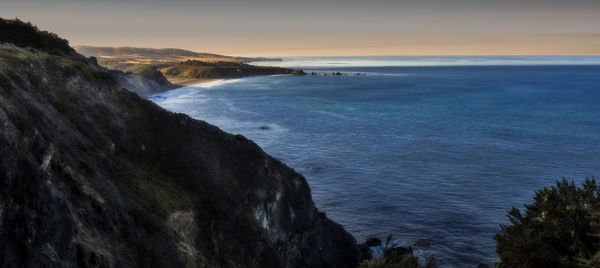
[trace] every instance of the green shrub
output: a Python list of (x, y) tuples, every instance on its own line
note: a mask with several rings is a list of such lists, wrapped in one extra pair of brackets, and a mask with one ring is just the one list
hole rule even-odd
[(374, 255), (371, 259), (364, 260), (359, 264), (359, 268), (432, 268), (437, 267), (435, 260), (432, 256), (424, 256), (425, 264), (421, 264), (419, 261), (419, 257), (413, 255), (411, 248), (404, 248), (398, 247), (398, 243), (390, 243), (392, 239), (392, 235), (391, 234), (387, 237), (385, 245), (379, 246), (383, 253), (381, 258)]
[(69, 46), (68, 41), (57, 36), (56, 34), (45, 31), (41, 31), (34, 25), (29, 22), (24, 22), (18, 19), (7, 20), (0, 18), (0, 42), (5, 43), (10, 43), (22, 47), (31, 47), (53, 53), (70, 53), (75, 51)]
[(600, 249), (598, 243), (598, 219), (600, 208), (600, 190), (594, 179), (590, 180), (586, 179), (581, 188), (577, 187), (573, 184), (563, 179), (554, 186), (537, 191), (532, 204), (526, 204), (523, 212), (516, 208), (512, 208), (508, 214), (511, 225), (501, 225), (501, 232), (494, 237), (497, 242), (496, 250), (500, 258), (496, 267), (580, 267), (590, 261), (596, 252)]

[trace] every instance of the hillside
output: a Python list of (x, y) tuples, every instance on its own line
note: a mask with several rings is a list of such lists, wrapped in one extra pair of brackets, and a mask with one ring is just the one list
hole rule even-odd
[[(355, 239), (341, 227), (315, 208), (307, 182), (302, 176), (264, 152), (253, 142), (240, 135), (231, 135), (205, 122), (192, 119), (186, 115), (171, 113), (121, 87), (111, 73), (96, 66), (86, 58), (53, 45), (29, 46), (26, 38), (16, 46), (8, 43), (14, 39), (0, 39), (0, 174), (0, 267), (338, 267), (356, 266), (359, 254)], [(36, 29), (32, 33), (44, 34)]]

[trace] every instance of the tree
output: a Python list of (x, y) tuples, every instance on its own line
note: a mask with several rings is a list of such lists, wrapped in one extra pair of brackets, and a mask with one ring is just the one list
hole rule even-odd
[(18, 19), (7, 20), (0, 18), (0, 43), (10, 43), (22, 47), (29, 47), (46, 51), (53, 53), (74, 53), (74, 50), (69, 45), (68, 41), (57, 36), (56, 34), (45, 31), (41, 31), (34, 25), (29, 22), (24, 22)]
[(500, 258), (497, 267), (580, 267), (588, 263), (599, 249), (598, 241), (598, 222), (600, 213), (600, 191), (595, 179), (586, 179), (581, 188), (563, 178), (550, 188), (545, 187), (541, 190), (536, 192), (533, 203), (526, 205), (523, 213), (518, 209), (513, 207), (508, 214), (510, 225), (501, 225), (501, 232), (494, 237), (497, 242), (496, 250)]

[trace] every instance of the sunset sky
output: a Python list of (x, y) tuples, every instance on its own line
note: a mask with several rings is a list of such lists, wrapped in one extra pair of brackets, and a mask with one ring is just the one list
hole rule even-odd
[(58, 1), (0, 0), (0, 17), (26, 20), (38, 25), (42, 29), (52, 31), (69, 40), (72, 45), (125, 46), (165, 48), (182, 48), (196, 51), (235, 55), (364, 55), (387, 54), (600, 54), (600, 0), (363, 0), (295, 1), (279, 0), (238, 0), (202, 1), (180, 0), (160, 1), (148, 0)]

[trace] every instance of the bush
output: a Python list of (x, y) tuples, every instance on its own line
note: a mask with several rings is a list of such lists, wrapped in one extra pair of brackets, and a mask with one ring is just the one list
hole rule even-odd
[(20, 47), (29, 47), (53, 53), (71, 53), (75, 51), (69, 46), (68, 41), (57, 36), (56, 34), (45, 31), (41, 31), (34, 25), (29, 22), (24, 22), (18, 19), (7, 20), (0, 18), (0, 43), (11, 43)]
[(368, 259), (362, 260), (358, 268), (433, 268), (437, 267), (435, 260), (432, 256), (424, 256), (425, 264), (421, 264), (418, 257), (413, 254), (411, 247), (406, 248), (402, 247), (398, 247), (398, 243), (390, 243), (392, 239), (392, 235), (391, 234), (387, 237), (385, 245), (379, 246), (383, 253), (381, 258), (373, 256)]
[(501, 232), (494, 237), (497, 242), (496, 250), (500, 258), (496, 267), (580, 267), (591, 263), (597, 258), (593, 258), (600, 248), (598, 244), (600, 205), (600, 190), (595, 180), (586, 179), (581, 188), (576, 187), (574, 183), (563, 179), (554, 186), (537, 191), (532, 204), (525, 205), (525, 209), (523, 213), (517, 208), (512, 208), (508, 214), (511, 225), (501, 225)]

